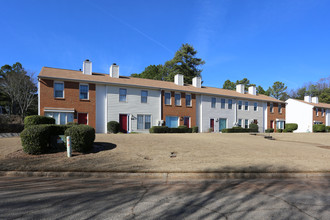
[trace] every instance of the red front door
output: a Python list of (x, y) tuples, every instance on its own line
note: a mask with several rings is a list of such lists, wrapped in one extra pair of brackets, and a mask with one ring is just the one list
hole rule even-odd
[(87, 126), (87, 113), (78, 113), (78, 124), (86, 124)]
[(213, 132), (214, 130), (214, 119), (210, 119), (210, 127), (212, 130)]
[(184, 125), (188, 127), (189, 129), (190, 127), (190, 117), (184, 117)]
[(127, 115), (125, 114), (120, 114), (119, 116), (120, 132), (127, 133)]

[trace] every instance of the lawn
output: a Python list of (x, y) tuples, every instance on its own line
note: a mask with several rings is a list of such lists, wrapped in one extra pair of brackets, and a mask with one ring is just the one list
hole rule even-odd
[(330, 133), (289, 134), (271, 134), (276, 140), (266, 140), (261, 133), (256, 136), (248, 134), (232, 134), (204, 133), (202, 134), (96, 134), (96, 147), (93, 153), (85, 154), (74, 153), (73, 158), (67, 158), (65, 152), (35, 156), (23, 154), (19, 137), (0, 139), (0, 170), (60, 171), (120, 171), (137, 172), (298, 172), (330, 172)]

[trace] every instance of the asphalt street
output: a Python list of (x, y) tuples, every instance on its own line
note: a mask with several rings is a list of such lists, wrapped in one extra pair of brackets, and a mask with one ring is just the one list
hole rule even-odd
[(198, 180), (165, 182), (161, 181), (136, 179), (124, 180), (116, 180), (104, 178), (60, 178), (38, 177), (0, 177), (0, 219), (300, 219), (330, 219), (330, 178), (302, 179), (283, 179), (227, 180), (205, 181)]

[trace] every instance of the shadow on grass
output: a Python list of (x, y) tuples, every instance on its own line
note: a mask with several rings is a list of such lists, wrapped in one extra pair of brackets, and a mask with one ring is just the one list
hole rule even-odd
[(103, 151), (111, 150), (116, 148), (117, 146), (117, 145), (112, 143), (106, 142), (94, 142), (94, 146), (92, 152), (90, 153), (97, 153)]

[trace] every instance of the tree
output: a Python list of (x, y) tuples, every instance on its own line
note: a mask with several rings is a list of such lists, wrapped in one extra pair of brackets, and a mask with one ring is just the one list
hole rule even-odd
[(280, 99), (284, 94), (287, 88), (283, 82), (276, 81), (276, 83), (275, 81), (272, 87), (269, 87), (270, 95), (275, 98), (278, 99)]
[(319, 102), (326, 103), (330, 104), (330, 87), (328, 88), (323, 89), (319, 97)]
[(23, 120), (25, 116), (28, 109), (36, 98), (35, 93), (36, 95), (37, 89), (36, 84), (33, 79), (33, 74), (28, 74), (24, 69), (21, 64), (17, 62), (12, 66), (6, 65), (1, 67), (0, 76), (0, 87), (1, 91), (9, 97), (10, 101), (10, 113), (14, 113), (13, 109), (16, 104), (18, 107), (21, 118)]
[(184, 77), (184, 83), (191, 84), (194, 77), (201, 77), (202, 69), (199, 68), (206, 63), (200, 58), (196, 58), (197, 51), (191, 45), (187, 44), (183, 44), (172, 59), (168, 61), (163, 65), (151, 65), (145, 68), (145, 69), (142, 73), (138, 74), (137, 73), (131, 74), (132, 77), (136, 77), (169, 81), (173, 82), (175, 74), (182, 74)]
[(270, 96), (270, 90), (268, 89), (265, 91), (262, 86), (258, 85), (260, 86), (256, 87), (256, 90), (258, 94), (260, 94)]
[(225, 89), (231, 90), (235, 90), (236, 89), (236, 85), (233, 81), (232, 83), (229, 79), (225, 81), (222, 88)]

